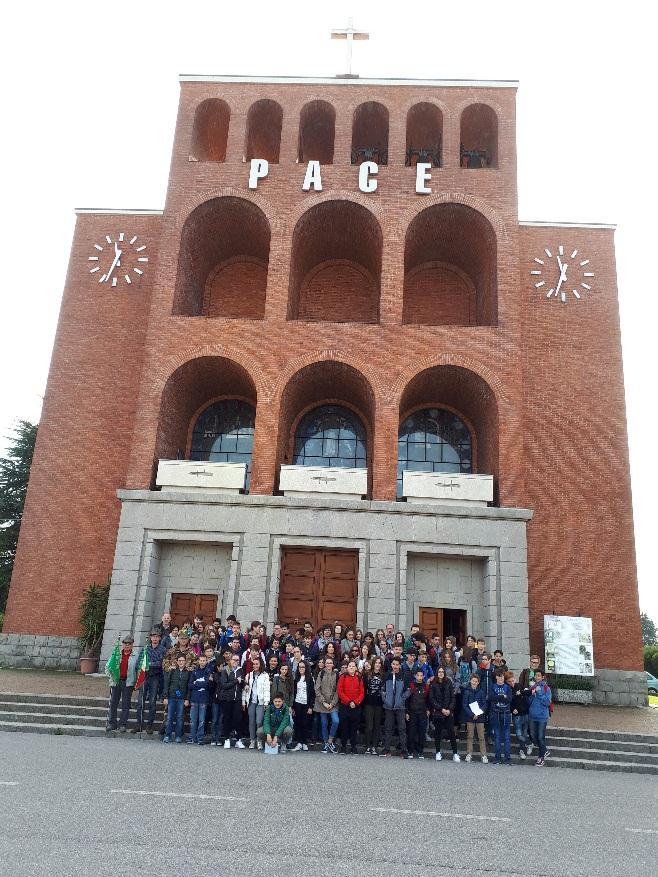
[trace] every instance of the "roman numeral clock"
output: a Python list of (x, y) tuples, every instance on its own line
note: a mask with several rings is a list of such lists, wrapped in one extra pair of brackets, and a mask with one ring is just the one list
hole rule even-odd
[(590, 260), (582, 257), (577, 248), (567, 252), (562, 244), (554, 248), (545, 248), (542, 257), (534, 257), (534, 267), (529, 272), (533, 280), (535, 289), (541, 293), (545, 293), (545, 297), (565, 303), (569, 300), (578, 301), (592, 290), (592, 280), (594, 273), (591, 269)]
[(141, 277), (149, 260), (146, 254), (146, 245), (140, 241), (137, 235), (130, 236), (121, 231), (114, 240), (111, 235), (107, 234), (102, 244), (94, 244), (95, 253), (88, 258), (90, 276), (98, 277), (98, 283), (104, 283), (116, 288), (120, 284), (130, 285)]

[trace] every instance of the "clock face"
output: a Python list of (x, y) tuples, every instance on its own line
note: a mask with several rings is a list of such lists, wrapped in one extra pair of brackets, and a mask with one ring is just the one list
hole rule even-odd
[(541, 257), (534, 257), (534, 265), (530, 273), (533, 279), (535, 289), (545, 294), (545, 298), (552, 298), (565, 303), (569, 300), (579, 301), (585, 295), (591, 291), (594, 274), (591, 268), (589, 259), (583, 257), (579, 250), (566, 248), (562, 244), (552, 248), (546, 247)]
[(103, 242), (94, 244), (94, 254), (88, 257), (90, 275), (98, 279), (98, 283), (104, 283), (115, 287), (120, 284), (132, 284), (140, 279), (149, 260), (146, 254), (146, 244), (142, 243), (137, 235), (131, 235), (121, 232), (114, 236), (106, 235)]

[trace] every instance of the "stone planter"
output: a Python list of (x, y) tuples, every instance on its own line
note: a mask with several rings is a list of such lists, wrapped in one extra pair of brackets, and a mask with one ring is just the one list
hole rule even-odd
[(159, 460), (156, 484), (162, 491), (175, 492), (217, 492), (239, 494), (245, 487), (247, 467), (245, 463), (206, 462), (178, 460)]
[(493, 475), (435, 473), (404, 471), (402, 495), (409, 503), (476, 506), (482, 507), (493, 501)]
[(83, 675), (91, 674), (96, 672), (99, 662), (98, 657), (80, 657), (80, 673)]
[(556, 702), (562, 703), (592, 704), (592, 691), (586, 690), (562, 689), (558, 688), (556, 691)]
[(358, 468), (341, 468), (317, 467), (290, 465), (281, 465), (279, 488), (285, 496), (295, 496), (303, 498), (310, 498), (320, 496), (339, 499), (360, 499), (367, 494), (367, 469)]

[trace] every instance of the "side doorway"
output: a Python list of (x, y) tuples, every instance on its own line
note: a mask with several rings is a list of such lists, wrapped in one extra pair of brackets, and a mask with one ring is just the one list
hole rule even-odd
[(419, 607), (419, 623), (422, 632), (429, 636), (435, 633), (439, 634), (442, 643), (446, 637), (451, 635), (455, 637), (458, 644), (463, 645), (466, 641), (466, 610), (461, 610), (433, 607)]
[(186, 620), (193, 620), (195, 615), (199, 615), (203, 617), (206, 623), (211, 623), (216, 616), (217, 602), (217, 596), (205, 594), (174, 593), (171, 595), (170, 612), (174, 623), (180, 625)]

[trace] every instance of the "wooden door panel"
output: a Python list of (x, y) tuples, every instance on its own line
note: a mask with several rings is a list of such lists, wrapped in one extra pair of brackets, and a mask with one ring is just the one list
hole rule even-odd
[(342, 551), (285, 547), (282, 552), (282, 558), (278, 608), (278, 619), (292, 623), (310, 620), (316, 629), (320, 624), (338, 622), (354, 625), (356, 614), (357, 579), (358, 575), (358, 553), (353, 551)]
[(181, 593), (172, 595), (171, 599), (170, 612), (173, 622), (180, 625), (187, 619), (192, 620), (195, 612), (194, 599), (194, 595)]
[(195, 613), (203, 616), (204, 622), (206, 624), (212, 623), (216, 615), (217, 605), (217, 597), (214, 595), (198, 595)]
[(439, 608), (420, 607), (419, 612), (419, 624), (423, 633), (428, 637), (437, 632), (443, 641), (443, 610)]

